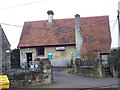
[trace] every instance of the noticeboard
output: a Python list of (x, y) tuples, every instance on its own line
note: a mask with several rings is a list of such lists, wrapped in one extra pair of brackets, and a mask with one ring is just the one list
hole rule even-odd
[(80, 56), (80, 53), (76, 53), (76, 56)]
[(48, 52), (48, 59), (52, 59), (52, 53), (50, 52)]
[(56, 51), (64, 51), (65, 49), (65, 47), (56, 47)]

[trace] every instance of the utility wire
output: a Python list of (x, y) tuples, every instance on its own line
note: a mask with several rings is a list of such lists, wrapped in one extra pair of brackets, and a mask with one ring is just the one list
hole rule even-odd
[[(14, 25), (5, 23), (0, 23), (0, 25), (13, 26), (14, 27), (23, 28), (23, 27), (23, 26), (18, 25)], [(31, 27), (31, 29), (35, 29), (38, 30), (40, 28), (38, 27)], [(30, 27), (25, 27), (24, 28), (28, 28)], [(41, 29), (42, 29), (42, 28), (41, 27)]]
[(27, 3), (18, 5), (6, 7), (0, 8), (0, 10), (5, 9), (13, 8), (18, 7), (29, 5), (37, 3), (40, 3), (38, 2), (30, 2), (32, 3)]
[(14, 25), (5, 23), (0, 23), (0, 25), (4, 25), (17, 27), (24, 27), (19, 25)]
[[(1, 23), (0, 21), (0, 25), (3, 25), (16, 27), (21, 27), (19, 28), (24, 27), (19, 25), (14, 25), (6, 23)], [(109, 22), (115, 22), (113, 26), (111, 27), (113, 28), (112, 31), (112, 33), (117, 23), (117, 19), (113, 20)], [(36, 26), (36, 28), (30, 27), (33, 29), (38, 29)], [(27, 28), (29, 27), (25, 27), (23, 28)]]
[(112, 20), (109, 22), (113, 22), (117, 20), (115, 19), (116, 20)]

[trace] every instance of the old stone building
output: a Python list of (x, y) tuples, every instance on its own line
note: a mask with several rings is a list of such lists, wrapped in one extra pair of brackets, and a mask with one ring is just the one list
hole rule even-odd
[(11, 68), (10, 54), (10, 44), (0, 24), (0, 67), (1, 71), (0, 69), (0, 74), (4, 73), (10, 70)]
[[(31, 61), (38, 57), (43, 58), (47, 58), (47, 57), (52, 59), (52, 62), (53, 66), (65, 66), (70, 62), (71, 58), (78, 56), (80, 56), (84, 55), (90, 51), (92, 51), (99, 50), (101, 54), (103, 59), (107, 59), (107, 55), (110, 53), (111, 41), (110, 31), (109, 24), (109, 18), (108, 16), (104, 16), (86, 17), (80, 17), (80, 15), (75, 15), (75, 18), (61, 19), (53, 19), (53, 15), (54, 15), (53, 11), (48, 11), (48, 20), (37, 21), (25, 22), (24, 25), (20, 40), (18, 46), (20, 49), (20, 56), (21, 66), (26, 65), (24, 66), (29, 66), (29, 61)], [(85, 57), (83, 58), (88, 58), (86, 57)]]

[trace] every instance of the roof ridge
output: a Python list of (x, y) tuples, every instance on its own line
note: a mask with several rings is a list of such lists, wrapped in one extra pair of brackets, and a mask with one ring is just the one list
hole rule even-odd
[[(36, 22), (49, 21), (47, 20), (39, 20), (35, 21), (25, 21), (25, 23)], [(74, 19), (76, 18), (65, 18), (63, 19), (53, 19), (54, 21), (59, 20), (65, 20)]]
[(79, 17), (82, 18), (92, 18), (103, 17), (109, 17), (109, 15), (103, 15), (101, 16), (95, 16), (83, 17)]
[[(84, 18), (92, 18), (105, 17), (109, 17), (109, 15), (104, 15), (100, 16), (94, 16), (84, 17), (80, 17), (81, 19)], [(47, 21), (49, 20), (38, 20), (34, 21), (25, 21), (25, 23), (38, 22)], [(62, 19), (53, 19), (54, 21), (61, 20), (65, 20), (74, 19), (76, 18), (64, 18)]]

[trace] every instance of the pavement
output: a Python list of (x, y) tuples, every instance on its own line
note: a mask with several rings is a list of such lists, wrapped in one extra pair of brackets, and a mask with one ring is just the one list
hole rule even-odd
[(100, 78), (88, 77), (76, 75), (68, 73), (68, 70), (71, 70), (68, 68), (54, 68), (53, 71), (53, 83), (51, 84), (45, 85), (33, 86), (27, 87), (30, 88), (118, 88), (119, 85), (118, 84), (118, 80), (119, 82), (118, 78), (108, 77), (104, 78)]

